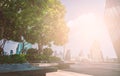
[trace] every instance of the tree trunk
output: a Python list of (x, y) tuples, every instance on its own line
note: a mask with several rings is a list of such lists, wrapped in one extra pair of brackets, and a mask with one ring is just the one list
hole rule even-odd
[(40, 42), (38, 45), (38, 51), (39, 55), (41, 52), (42, 54), (43, 46)]
[(4, 47), (7, 40), (5, 39), (3, 39), (2, 44), (0, 46), (0, 56), (4, 55)]

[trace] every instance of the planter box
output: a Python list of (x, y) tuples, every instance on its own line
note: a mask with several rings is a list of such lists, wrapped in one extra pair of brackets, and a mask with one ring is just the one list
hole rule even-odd
[(54, 72), (57, 71), (57, 68), (53, 67), (39, 67), (33, 66), (29, 64), (11, 64), (13, 65), (6, 64), (2, 64), (4, 65), (0, 65), (0, 76), (46, 76), (46, 73), (50, 72)]

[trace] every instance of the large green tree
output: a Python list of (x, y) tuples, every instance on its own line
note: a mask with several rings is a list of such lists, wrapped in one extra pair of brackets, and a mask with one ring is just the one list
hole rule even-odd
[(65, 22), (64, 19), (65, 11), (64, 7), (60, 2), (59, 0), (0, 0), (0, 38), (12, 39), (13, 40), (20, 41), (22, 35), (26, 40), (26, 41), (34, 43), (34, 42), (38, 42), (39, 44), (39, 46), (47, 45), (51, 43), (49, 42), (54, 42), (54, 44), (61, 45), (63, 45), (67, 40), (68, 27), (67, 27)]

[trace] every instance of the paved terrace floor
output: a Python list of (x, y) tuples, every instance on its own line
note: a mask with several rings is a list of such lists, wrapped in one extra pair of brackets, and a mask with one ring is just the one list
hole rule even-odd
[(93, 76), (91, 75), (83, 74), (72, 72), (65, 71), (59, 70), (56, 72), (47, 73), (46, 76)]

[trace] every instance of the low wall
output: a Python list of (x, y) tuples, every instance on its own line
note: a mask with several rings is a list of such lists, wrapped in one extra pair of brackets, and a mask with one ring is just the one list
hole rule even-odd
[(4, 65), (0, 65), (0, 76), (46, 76), (46, 73), (50, 72), (54, 72), (57, 71), (57, 68), (53, 67), (39, 67), (33, 66), (29, 64), (11, 64), (13, 65), (6, 64), (2, 64)]

